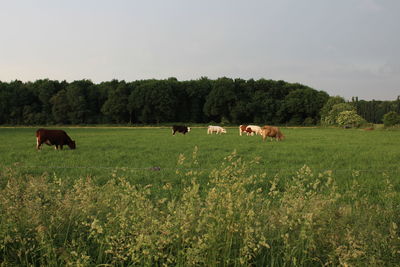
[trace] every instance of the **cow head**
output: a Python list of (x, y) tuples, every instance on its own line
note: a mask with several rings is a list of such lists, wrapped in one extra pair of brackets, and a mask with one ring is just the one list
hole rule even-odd
[(75, 149), (76, 148), (76, 144), (75, 141), (71, 140), (68, 144), (69, 148), (71, 149)]
[(187, 127), (187, 131), (190, 132), (191, 128), (189, 127)]

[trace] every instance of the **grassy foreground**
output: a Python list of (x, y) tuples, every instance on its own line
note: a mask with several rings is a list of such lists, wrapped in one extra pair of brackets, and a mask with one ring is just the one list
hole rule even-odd
[(2, 265), (89, 266), (104, 264), (125, 266), (134, 265), (157, 266), (165, 265), (182, 266), (248, 266), (296, 266), (379, 265), (396, 266), (400, 261), (400, 209), (399, 180), (400, 132), (329, 129), (282, 129), (287, 139), (282, 142), (262, 142), (260, 137), (239, 136), (237, 129), (229, 129), (226, 136), (206, 136), (206, 129), (195, 129), (188, 135), (171, 136), (170, 129), (67, 128), (70, 136), (77, 141), (77, 150), (54, 151), (49, 146), (38, 152), (35, 148), (34, 128), (0, 128), (1, 145), (0, 238), (0, 261)]

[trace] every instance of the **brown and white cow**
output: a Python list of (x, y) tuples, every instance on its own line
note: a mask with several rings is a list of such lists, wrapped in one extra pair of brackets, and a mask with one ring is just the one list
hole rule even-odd
[(263, 141), (264, 141), (269, 137), (271, 138), (271, 142), (274, 137), (277, 141), (283, 140), (285, 136), (282, 133), (278, 127), (271, 126), (265, 125), (267, 126), (263, 126), (261, 130), (261, 133)]
[(173, 125), (172, 128), (172, 133), (174, 136), (176, 132), (177, 132), (181, 133), (185, 135), (186, 133), (190, 132), (191, 128), (190, 130), (190, 127), (184, 126)]
[(53, 130), (45, 129), (41, 128), (36, 131), (37, 144), (36, 148), (39, 150), (41, 149), (41, 145), (44, 143), (50, 146), (55, 144), (55, 149), (58, 150), (58, 148), (63, 149), (63, 145), (68, 145), (70, 149), (75, 149), (76, 147), (76, 143), (67, 135), (65, 131), (61, 130)]
[[(248, 125), (246, 129), (246, 131), (251, 133), (251, 135), (254, 135), (254, 133), (257, 135), (261, 135), (261, 127), (256, 125)], [(248, 131), (249, 128), (252, 131)]]
[(242, 133), (247, 133), (248, 136), (248, 133), (246, 131), (247, 125), (240, 125), (239, 128), (239, 135), (242, 136)]

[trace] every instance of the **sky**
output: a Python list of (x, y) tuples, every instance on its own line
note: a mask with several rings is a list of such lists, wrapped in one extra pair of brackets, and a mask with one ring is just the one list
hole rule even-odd
[(194, 80), (204, 77), (215, 79), (222, 77), (249, 79), (270, 79), (303, 84), (318, 90), (322, 90), (333, 96), (339, 95), (347, 99), (356, 96), (365, 100), (395, 100), (400, 92), (400, 0), (204, 0), (200, 1), (188, 0), (26, 0), (10, 1), (0, 0), (0, 81), (9, 82), (14, 80), (29, 81), (44, 79), (73, 81), (83, 79), (89, 79), (96, 83), (115, 79), (129, 81), (175, 77), (179, 80)]

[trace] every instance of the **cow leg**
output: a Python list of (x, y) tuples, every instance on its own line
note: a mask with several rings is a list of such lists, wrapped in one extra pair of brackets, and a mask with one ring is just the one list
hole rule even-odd
[(37, 150), (40, 150), (41, 148), (41, 144), (42, 146), (41, 139), (40, 141), (38, 136), (37, 139), (37, 147), (36, 145)]

